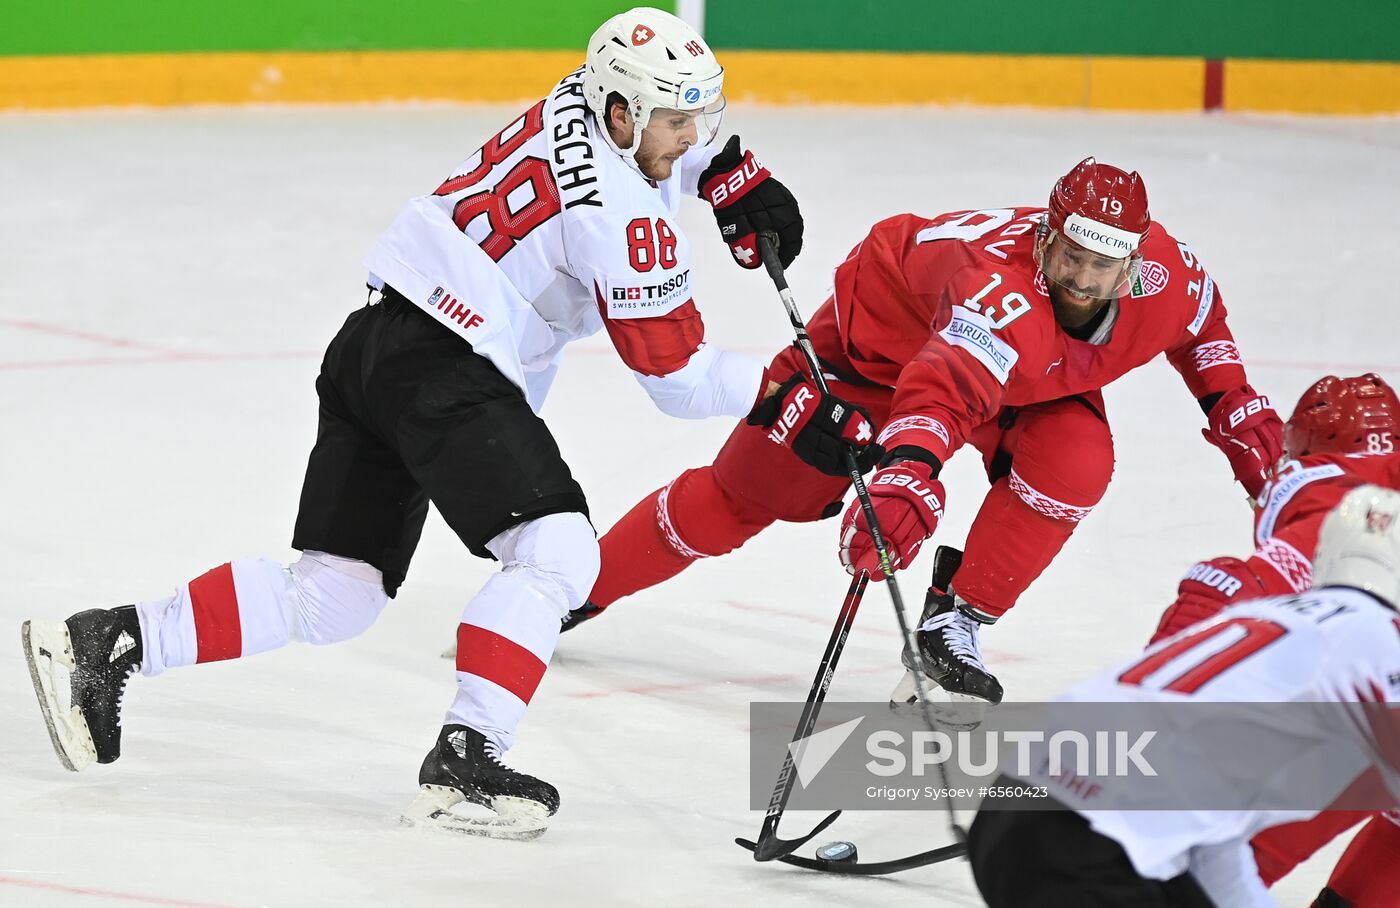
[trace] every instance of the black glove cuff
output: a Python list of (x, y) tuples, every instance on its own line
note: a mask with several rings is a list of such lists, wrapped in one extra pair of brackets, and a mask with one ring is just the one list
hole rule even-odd
[(912, 460), (924, 463), (930, 466), (932, 478), (938, 478), (943, 463), (930, 452), (915, 445), (901, 445), (886, 453), (878, 465), (880, 469), (903, 461)]
[(1225, 392), (1215, 392), (1198, 398), (1198, 403), (1205, 415), (1209, 417), (1216, 404), (1223, 398)]

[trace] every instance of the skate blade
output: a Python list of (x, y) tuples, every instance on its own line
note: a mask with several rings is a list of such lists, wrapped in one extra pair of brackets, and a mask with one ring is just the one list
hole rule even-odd
[(56, 755), (65, 769), (76, 772), (82, 770), (96, 762), (96, 750), (87, 721), (76, 707), (71, 705), (66, 711), (60, 702), (58, 672), (66, 672), (69, 676), (71, 697), (71, 675), (75, 667), (68, 627), (63, 623), (25, 621), (22, 626), (22, 644), (36, 696)]
[[(927, 683), (931, 698), (927, 709), (939, 726), (956, 731), (971, 731), (976, 729), (985, 721), (986, 709), (993, 705), (989, 701), (971, 695), (946, 691), (930, 679)], [(923, 710), (920, 706), (913, 671), (907, 670), (890, 695), (889, 708), (897, 714), (912, 719), (923, 719)]]
[(452, 808), (464, 802), (465, 798), (459, 791), (445, 786), (423, 785), (415, 799), (400, 816), (400, 824), (507, 840), (530, 840), (538, 838), (547, 830), (549, 815), (547, 808), (538, 802), (523, 798), (500, 796), (493, 798), (490, 808), (496, 815), (488, 817), (471, 817), (451, 812)]
[(906, 669), (903, 675), (889, 696), (889, 705), (892, 710), (899, 710), (906, 706), (916, 704), (918, 700), (915, 679), (912, 671)]

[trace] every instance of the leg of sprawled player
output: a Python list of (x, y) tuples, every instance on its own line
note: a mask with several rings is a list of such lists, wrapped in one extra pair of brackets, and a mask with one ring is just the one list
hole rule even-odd
[[(458, 690), (436, 742), (421, 766), (419, 797), (404, 814), (404, 820), (494, 837), (531, 838), (543, 833), (549, 817), (558, 809), (559, 795), (553, 785), (510, 768), (501, 757), (513, 742), (515, 730), (542, 678), (556, 644), (563, 616), (582, 603), (598, 574), (598, 546), (590, 522), (580, 513), (559, 513), (523, 523), (493, 538), (486, 546), (504, 565), (465, 607), (459, 627), (456, 662)], [(490, 808), (496, 815), (489, 819), (462, 817), (449, 810), (463, 800)]]
[(1265, 829), (1254, 836), (1251, 843), (1261, 878), (1265, 884), (1271, 886), (1343, 832), (1367, 820), (1373, 814), (1363, 811), (1325, 810), (1308, 819), (1282, 824)]
[(1328, 882), (1328, 888), (1342, 901), (1334, 903), (1353, 908), (1393, 908), (1400, 896), (1400, 812), (1391, 811), (1377, 816), (1355, 836), (1338, 862)]
[(601, 572), (587, 601), (601, 611), (619, 599), (670, 579), (701, 558), (718, 556), (733, 551), (773, 522), (773, 517), (754, 514), (753, 508), (725, 491), (716, 478), (713, 466), (687, 471), (637, 504), (600, 539)]
[(32, 678), (55, 750), (65, 767), (77, 771), (94, 762), (111, 763), (121, 755), (120, 705), (129, 674), (136, 671), (155, 676), (170, 668), (235, 658), (284, 646), (294, 640), (321, 645), (357, 636), (374, 622), (387, 601), (379, 571), (366, 563), (310, 551), (288, 568), (269, 560), (242, 560), (224, 564), (179, 588), (173, 596), (112, 609), (95, 609), (79, 613), (60, 623), (32, 621), (24, 623), (23, 638)]
[[(994, 481), (969, 532), (961, 562), (944, 597), (930, 603), (918, 636), (933, 668), (942, 667), (940, 685), (949, 692), (998, 703), (1002, 687), (981, 661), (979, 627), (994, 623), (1043, 572), (1105, 492), (1114, 466), (1111, 433), (1097, 410), (1077, 398), (1024, 408), (999, 441), (998, 450), (1009, 458), (1009, 467)], [(990, 464), (1006, 463), (993, 456)]]

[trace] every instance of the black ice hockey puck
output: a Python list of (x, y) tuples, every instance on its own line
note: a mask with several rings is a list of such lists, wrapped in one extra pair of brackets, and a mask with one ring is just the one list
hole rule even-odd
[(847, 863), (856, 861), (858, 856), (857, 848), (854, 843), (847, 841), (834, 841), (821, 846), (816, 849), (816, 857), (826, 861)]

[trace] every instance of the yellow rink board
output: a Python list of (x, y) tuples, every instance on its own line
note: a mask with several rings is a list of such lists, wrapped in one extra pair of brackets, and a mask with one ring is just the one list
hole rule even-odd
[[(56, 109), (104, 106), (153, 106), (255, 103), (327, 103), (403, 100), (502, 101), (536, 98), (581, 60), (575, 51), (407, 51), (138, 54), (0, 58), (0, 109)], [(728, 95), (734, 100), (777, 104), (932, 105), (1018, 106), (1115, 110), (1186, 111), (1203, 108), (1206, 63), (1195, 58), (1088, 57), (828, 52), (723, 51)], [(1351, 114), (1400, 113), (1400, 63), (1227, 60), (1224, 65), (1224, 109)]]

